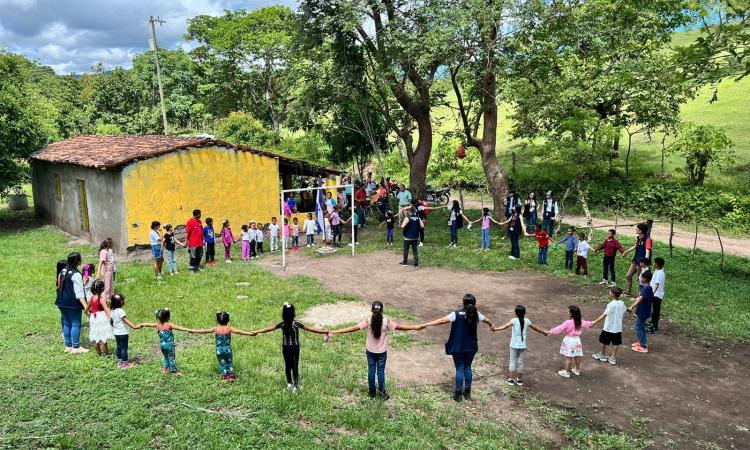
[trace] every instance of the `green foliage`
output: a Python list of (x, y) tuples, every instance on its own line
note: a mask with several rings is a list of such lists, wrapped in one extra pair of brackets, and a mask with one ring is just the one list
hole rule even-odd
[(686, 160), (685, 171), (688, 178), (695, 186), (703, 185), (706, 175), (706, 171), (709, 165), (713, 165), (719, 168), (733, 162), (733, 143), (728, 137), (723, 129), (709, 125), (703, 125), (687, 124), (684, 128), (678, 141), (674, 147), (674, 151), (680, 154)]
[(279, 139), (277, 134), (267, 129), (262, 122), (248, 113), (238, 112), (233, 112), (226, 118), (219, 121), (216, 127), (216, 138), (234, 143), (243, 144), (260, 148), (268, 148), (273, 146), (278, 143)]
[(433, 184), (439, 186), (457, 186), (459, 182), (464, 186), (479, 186), (486, 183), (479, 152), (473, 148), (466, 149), (466, 157), (462, 159), (457, 158), (457, 150), (463, 139), (453, 133), (448, 133), (440, 140), (428, 166), (428, 176)]
[(293, 157), (313, 164), (328, 165), (329, 163), (330, 148), (324, 136), (319, 132), (314, 129), (299, 136), (283, 139), (279, 144), (275, 146), (275, 150)]
[(93, 111), (93, 120), (115, 125), (127, 134), (155, 134), (163, 131), (159, 113), (158, 97), (152, 102), (149, 83), (135, 72), (118, 67), (112, 72), (95, 74), (93, 92), (90, 100)]
[(95, 124), (95, 134), (100, 135), (122, 135), (124, 134), (120, 126), (114, 124), (110, 124), (104, 123), (102, 119), (98, 119)]

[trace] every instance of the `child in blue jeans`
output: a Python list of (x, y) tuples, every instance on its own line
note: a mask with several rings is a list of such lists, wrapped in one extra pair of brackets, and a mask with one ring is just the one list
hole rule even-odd
[(572, 271), (573, 269), (573, 262), (576, 251), (578, 244), (578, 240), (575, 234), (573, 227), (568, 227), (566, 234), (563, 238), (556, 242), (555, 249), (560, 244), (564, 242), (565, 244), (565, 268)]
[(646, 330), (646, 321), (650, 318), (653, 300), (653, 290), (650, 284), (652, 277), (651, 271), (646, 271), (641, 274), (640, 279), (641, 285), (639, 295), (635, 300), (628, 310), (628, 312), (632, 312), (634, 308), (636, 317), (635, 330), (638, 340), (632, 346), (632, 350), (641, 353), (648, 353), (648, 344)]
[(481, 250), (490, 250), (490, 222), (493, 222), (498, 225), (501, 225), (501, 223), (495, 220), (490, 213), (489, 208), (483, 208), (483, 214), (481, 218), (469, 223), (472, 224), (480, 221), (482, 222), (481, 235)]

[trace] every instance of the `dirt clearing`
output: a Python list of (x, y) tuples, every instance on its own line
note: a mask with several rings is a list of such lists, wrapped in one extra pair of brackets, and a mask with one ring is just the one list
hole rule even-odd
[[(665, 321), (660, 334), (650, 337), (651, 354), (636, 354), (627, 347), (635, 339), (632, 319), (626, 317), (617, 367), (593, 360), (590, 355), (600, 349), (597, 339), (601, 329), (589, 330), (582, 335), (584, 350), (581, 376), (565, 380), (555, 374), (565, 362), (558, 352), (561, 338), (530, 333), (525, 375), (526, 389), (558, 404), (572, 407), (597, 423), (608, 424), (633, 434), (650, 433), (657, 447), (702, 448), (712, 443), (724, 448), (746, 448), (750, 437), (750, 404), (747, 400), (747, 374), (750, 368), (750, 344), (704, 346), (675, 335), (670, 322)], [(584, 288), (562, 279), (538, 272), (512, 271), (501, 273), (461, 272), (440, 268), (401, 267), (397, 256), (386, 251), (352, 257), (347, 255), (325, 258), (308, 258), (297, 253), (292, 254), (286, 272), (281, 271), (279, 258), (265, 258), (261, 264), (277, 274), (288, 275), (302, 274), (319, 279), (327, 290), (362, 296), (367, 302), (378, 300), (391, 307), (414, 313), (418, 322), (435, 319), (459, 308), (463, 294), (470, 292), (477, 296), (479, 309), (498, 326), (512, 318), (514, 305), (526, 305), (529, 319), (542, 328), (551, 328), (566, 319), (567, 305), (580, 304), (585, 319), (593, 320), (604, 310), (606, 294), (605, 289)], [(389, 373), (404, 382), (418, 385), (435, 384), (447, 393), (452, 391), (453, 366), (443, 347), (450, 328), (444, 326), (429, 328), (416, 334), (418, 347), (402, 352), (389, 352)], [(509, 332), (490, 333), (483, 325), (480, 332), (480, 351), (475, 368), (475, 390), (497, 396), (499, 383), (507, 373)], [(369, 314), (367, 305), (353, 303), (350, 315), (341, 312), (342, 322), (352, 322)], [(355, 270), (330, 270), (338, 264)], [(663, 308), (668, 317), (670, 308), (667, 302)]]

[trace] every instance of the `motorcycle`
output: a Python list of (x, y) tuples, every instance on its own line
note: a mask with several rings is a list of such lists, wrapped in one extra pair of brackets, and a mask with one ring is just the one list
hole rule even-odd
[(450, 187), (446, 187), (438, 189), (434, 189), (428, 185), (425, 191), (427, 198), (427, 202), (444, 206), (448, 205), (450, 201)]

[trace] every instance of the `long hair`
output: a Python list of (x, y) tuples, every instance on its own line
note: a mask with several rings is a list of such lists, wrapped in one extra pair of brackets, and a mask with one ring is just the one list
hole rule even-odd
[(372, 303), (371, 309), (372, 313), (369, 325), (372, 334), (375, 339), (379, 339), (381, 335), (382, 331), (383, 317), (383, 303), (379, 301), (376, 301)]
[(216, 313), (216, 319), (218, 324), (224, 326), (226, 326), (229, 322), (229, 318), (230, 320), (229, 314), (225, 311), (221, 311)]
[(67, 265), (67, 261), (65, 260), (59, 260), (56, 264), (56, 284), (59, 283), (59, 280), (61, 272), (66, 269)]
[(569, 305), (570, 318), (573, 319), (575, 327), (576, 330), (580, 330), (582, 323), (582, 318), (580, 308), (576, 305), (571, 305), (570, 307)]
[(296, 316), (296, 311), (294, 305), (290, 303), (285, 303), (282, 309), (283, 330), (284, 334), (290, 333), (293, 329), (293, 323)]
[(517, 305), (515, 308), (515, 313), (518, 319), (520, 324), (521, 336), (521, 340), (523, 340), (523, 333), (525, 322), (525, 316), (526, 310), (524, 306), (522, 305)]
[(82, 260), (81, 254), (77, 252), (73, 252), (68, 255), (67, 260), (67, 264), (66, 269), (70, 270), (75, 268), (79, 266), (81, 264)]
[(453, 200), (452, 208), (451, 209), (456, 212), (460, 211), (460, 205), (458, 200)]
[(113, 245), (113, 241), (111, 238), (107, 238), (103, 240), (100, 246), (100, 250), (107, 249), (111, 249)]
[(466, 294), (463, 298), (463, 308), (466, 314), (466, 321), (470, 328), (473, 328), (476, 324), (478, 320), (478, 312), (476, 308), (476, 299), (474, 295), (470, 294)]

